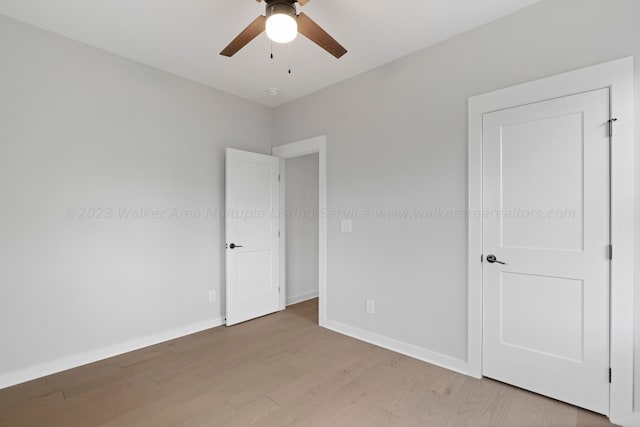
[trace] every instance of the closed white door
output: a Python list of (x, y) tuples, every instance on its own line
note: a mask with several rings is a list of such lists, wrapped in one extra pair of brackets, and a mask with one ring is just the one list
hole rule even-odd
[(483, 120), (483, 375), (603, 414), (609, 413), (609, 279), (610, 207), (609, 135), (610, 101), (609, 89), (602, 89), (486, 114)]
[(279, 300), (280, 285), (279, 272), (279, 158), (271, 156), (231, 149), (227, 149), (226, 156), (226, 325), (232, 325), (275, 312), (280, 309)]

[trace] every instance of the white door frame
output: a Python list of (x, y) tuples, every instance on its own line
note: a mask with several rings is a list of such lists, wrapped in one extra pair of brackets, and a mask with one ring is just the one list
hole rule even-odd
[(468, 193), (468, 359), (469, 375), (482, 378), (482, 327), (483, 323), (482, 302), (482, 214), (482, 170), (483, 114), (602, 88), (611, 88), (611, 117), (619, 119), (614, 123), (611, 153), (611, 238), (614, 254), (611, 266), (611, 282), (610, 361), (613, 375), (610, 390), (610, 420), (617, 424), (628, 425), (640, 423), (640, 414), (633, 412), (634, 301), (633, 294), (633, 277), (634, 173), (633, 149), (634, 139), (634, 67), (633, 56), (575, 71), (469, 98)]
[[(319, 202), (318, 206), (319, 252), (318, 266), (319, 270), (318, 282), (319, 304), (319, 326), (325, 326), (326, 320), (326, 261), (327, 223), (326, 219), (327, 199), (327, 145), (326, 136), (319, 136), (313, 138), (282, 145), (272, 148), (272, 155), (281, 158), (280, 163), (281, 178), (280, 185), (280, 203), (281, 209), (286, 208), (285, 189), (286, 175), (285, 160), (296, 157), (317, 153), (319, 157)], [(281, 240), (280, 251), (280, 277), (282, 289), (280, 299), (281, 309), (285, 309), (286, 305), (286, 217), (281, 214), (280, 219)]]

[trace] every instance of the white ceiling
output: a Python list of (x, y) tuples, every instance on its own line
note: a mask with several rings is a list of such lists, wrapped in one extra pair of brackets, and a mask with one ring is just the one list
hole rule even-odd
[[(49, 30), (56, 33), (268, 106), (277, 106), (406, 55), (530, 5), (539, 0), (313, 0), (304, 7), (304, 11), (349, 50), (339, 61), (303, 37), (299, 37), (291, 46), (293, 74), (288, 74), (288, 46), (274, 45), (275, 59), (269, 60), (269, 44), (264, 34), (257, 38), (232, 58), (223, 57), (218, 54), (243, 28), (264, 11), (264, 4), (251, 0), (0, 0), (0, 14)], [(280, 89), (280, 95), (273, 97), (267, 95), (267, 89), (273, 87)]]

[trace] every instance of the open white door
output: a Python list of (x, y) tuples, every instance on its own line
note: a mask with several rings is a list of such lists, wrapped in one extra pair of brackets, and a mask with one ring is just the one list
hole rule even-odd
[(279, 300), (280, 285), (279, 272), (279, 158), (271, 156), (231, 149), (226, 149), (226, 322), (228, 326), (278, 311), (280, 307)]
[(606, 88), (484, 114), (483, 126), (483, 216), (484, 265), (483, 263), (484, 313), (483, 372), (486, 376), (604, 414), (609, 414), (609, 295), (610, 193), (609, 147), (610, 91)]

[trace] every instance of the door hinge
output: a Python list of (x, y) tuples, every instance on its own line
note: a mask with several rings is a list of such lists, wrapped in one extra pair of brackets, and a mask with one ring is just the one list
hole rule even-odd
[(278, 231), (278, 237), (281, 237), (281, 233), (282, 232)]
[(278, 288), (278, 293), (282, 292), (281, 291), (280, 285)]
[(612, 137), (613, 135), (613, 128), (614, 122), (615, 122), (619, 119), (615, 118), (612, 118), (608, 121), (609, 125), (609, 136)]
[(483, 254), (481, 254), (480, 259), (481, 262), (485, 261), (484, 260)]
[(611, 260), (613, 259), (613, 248), (611, 244), (609, 245), (608, 246), (608, 259)]
[(609, 368), (609, 382), (611, 385), (612, 381), (612, 370), (613, 369)]
[(278, 174), (278, 179), (279, 183), (281, 180), (281, 176), (282, 175)]

